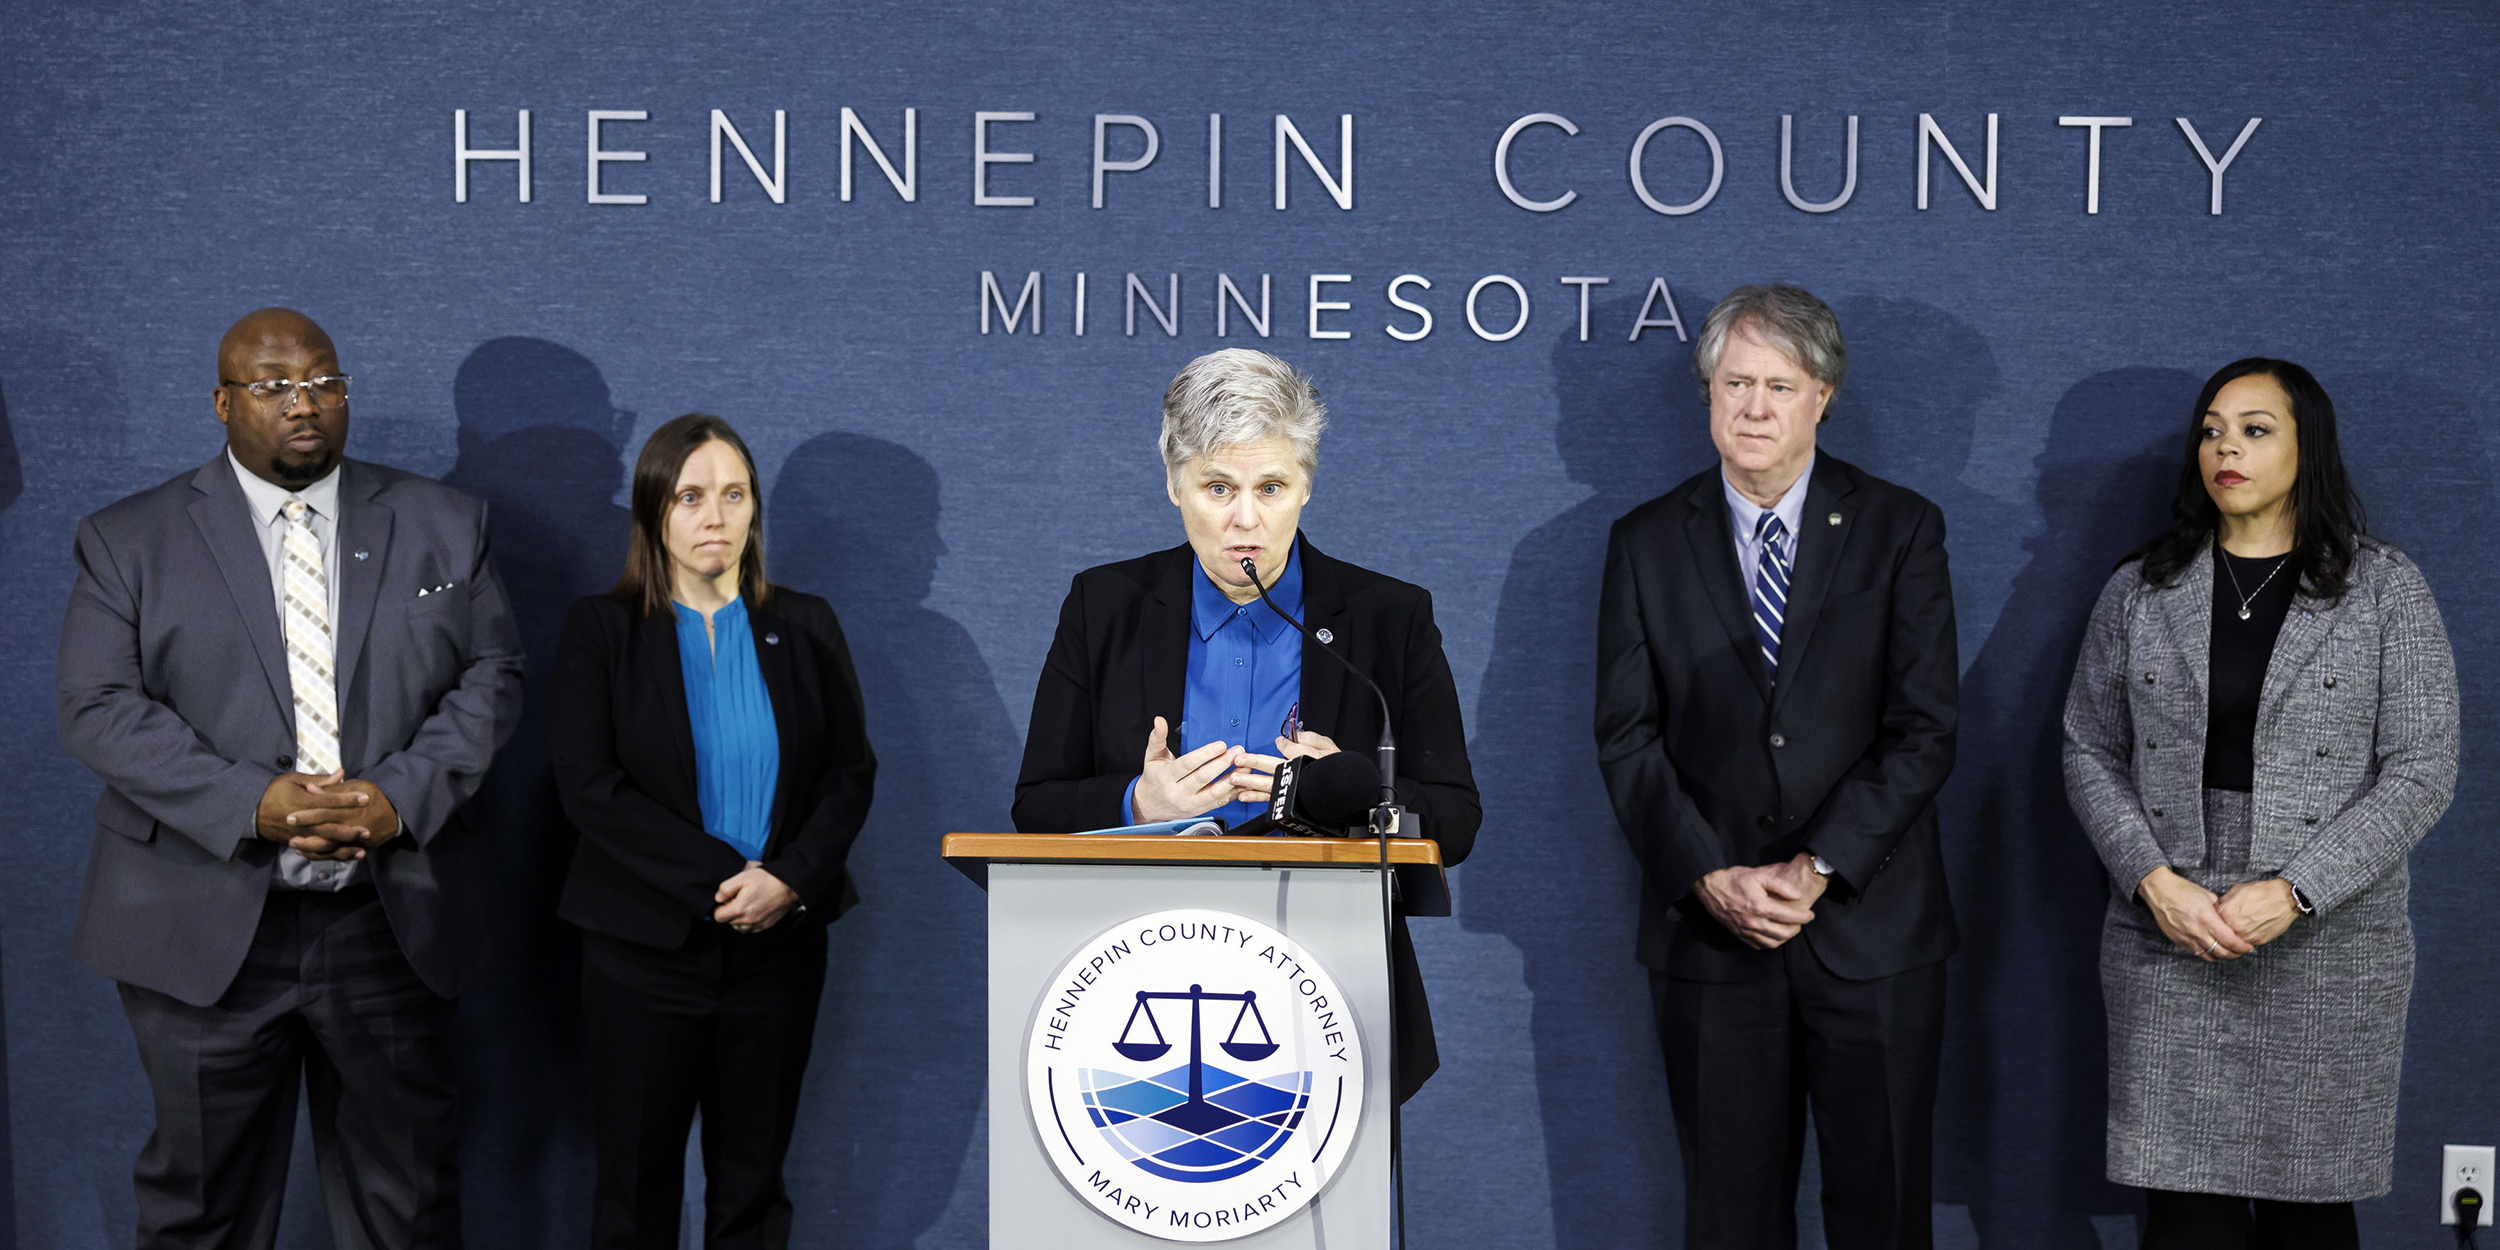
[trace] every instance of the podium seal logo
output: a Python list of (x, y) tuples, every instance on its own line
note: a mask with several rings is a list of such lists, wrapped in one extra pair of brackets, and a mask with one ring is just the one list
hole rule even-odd
[(1349, 1005), (1319, 962), (1273, 926), (1234, 913), (1182, 908), (1139, 916), (1078, 947), (1045, 994), (1028, 1035), (1025, 1086), (1036, 1130), (1064, 1181), (1095, 1210), (1131, 1230), (1174, 1241), (1219, 1242), (1272, 1228), (1317, 1198), (1345, 1160), (1361, 1116), (1365, 1091), (1363, 1046)]

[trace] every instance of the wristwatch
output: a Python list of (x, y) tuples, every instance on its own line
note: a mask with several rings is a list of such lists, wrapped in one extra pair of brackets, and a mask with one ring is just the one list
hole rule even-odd
[(2315, 915), (2315, 906), (2296, 883), (2290, 882), (2288, 878), (2283, 878), (2290, 887), (2294, 903), (2300, 914), (2306, 916)]
[(1819, 855), (1814, 855), (1809, 851), (1812, 869), (1819, 875), (1826, 877), (1833, 875), (1833, 867)]

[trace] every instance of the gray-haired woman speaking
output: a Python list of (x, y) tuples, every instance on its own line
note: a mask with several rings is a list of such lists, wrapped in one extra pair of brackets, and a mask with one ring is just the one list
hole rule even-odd
[[(1465, 859), (1481, 820), (1457, 693), (1427, 590), (1321, 553), (1298, 528), (1311, 494), (1327, 412), (1309, 378), (1282, 360), (1254, 350), (1228, 349), (1201, 356), (1182, 368), (1164, 395), (1161, 446), (1168, 496), (1179, 512), (1185, 544), (1079, 573), (1072, 582), (1038, 685), (1012, 814), (1019, 832), (1069, 832), (1204, 816), (1241, 821), (1266, 807), (1275, 774), (1288, 756), (1325, 757), (1380, 741), (1383, 708), (1346, 670), (1317, 652), (1335, 646), (1383, 689), (1401, 748), (1394, 786), (1448, 865)], [(1431, 1075), (1438, 1063), (1418, 967), (1403, 922), (1394, 930), (1397, 1090), (1401, 1102)], [(1285, 618), (1295, 613), (1312, 634), (1304, 638)]]
[(2070, 801), (2118, 886), (2104, 923), (2102, 962), (2110, 1032), (2109, 1179), (2149, 1190), (2143, 1246), (2357, 1246), (2351, 1201), (2389, 1191), (2404, 1023), (2413, 972), (2406, 855), (2450, 803), (2458, 757), (2458, 694), (2451, 650), (2427, 583), (2406, 555), (2362, 534), (2327, 395), (2305, 368), (2255, 357), (2228, 365), (2205, 384), (2192, 417), (2171, 527), (2120, 567), (2096, 604), (2066, 709), (2064, 762)]

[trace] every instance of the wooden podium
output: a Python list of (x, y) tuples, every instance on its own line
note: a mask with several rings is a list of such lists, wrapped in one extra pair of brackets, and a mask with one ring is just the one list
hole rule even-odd
[[(990, 1245), (997, 1250), (1134, 1250), (1176, 1242), (1226, 1242), (1247, 1250), (1386, 1250), (1390, 1237), (1391, 997), (1380, 895), (1380, 843), (1364, 839), (1183, 837), (949, 833), (942, 854), (988, 892)], [(1451, 899), (1435, 842), (1391, 840), (1393, 906), (1410, 915), (1449, 915)]]

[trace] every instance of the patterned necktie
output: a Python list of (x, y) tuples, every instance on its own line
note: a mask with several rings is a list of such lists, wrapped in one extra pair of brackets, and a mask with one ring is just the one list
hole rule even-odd
[(1767, 511), (1760, 516), (1755, 536), (1760, 548), (1751, 594), (1752, 616), (1768, 675), (1775, 683), (1778, 666), (1779, 649), (1790, 576), (1790, 562), (1781, 545), (1787, 534), (1784, 525), (1775, 514)]
[(296, 768), (303, 773), (326, 775), (340, 768), (337, 711), (327, 579), (321, 543), (308, 523), (311, 511), (304, 501), (289, 499), (281, 509), (288, 523), (283, 540), (284, 631), (297, 732)]

